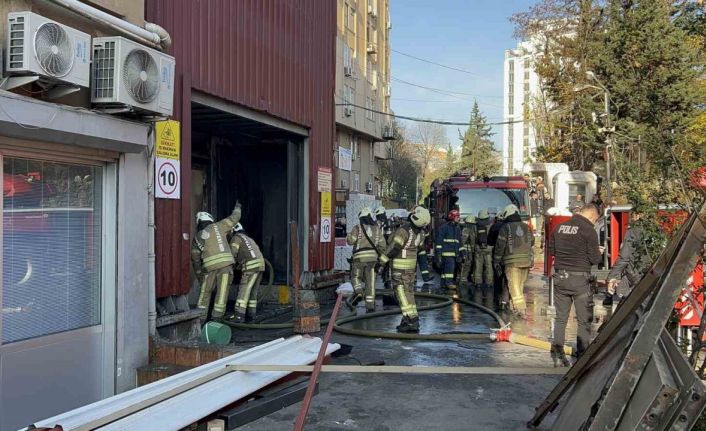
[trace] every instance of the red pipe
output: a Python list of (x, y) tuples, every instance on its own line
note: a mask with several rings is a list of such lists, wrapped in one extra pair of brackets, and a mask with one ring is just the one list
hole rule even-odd
[(321, 370), (330, 338), (335, 324), (342, 299), (342, 295), (338, 294), (337, 299), (328, 323), (325, 334), (323, 338), (319, 353), (316, 360), (308, 385), (307, 390), (304, 397), (302, 406), (293, 429), (295, 431), (302, 431), (304, 427), (307, 414), (309, 409), (316, 385), (317, 380)]

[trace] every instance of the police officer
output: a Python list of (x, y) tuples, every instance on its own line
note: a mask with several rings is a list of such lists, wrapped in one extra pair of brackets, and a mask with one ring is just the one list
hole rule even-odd
[(265, 269), (265, 264), (263, 256), (256, 242), (246, 234), (242, 225), (239, 222), (233, 229), (233, 234), (230, 241), (230, 247), (235, 260), (235, 269), (242, 272), (238, 293), (235, 305), (235, 310), (232, 320), (236, 322), (242, 322), (246, 320), (252, 320), (256, 317), (257, 301), (258, 292), (263, 273)]
[(458, 210), (452, 210), (448, 213), (447, 222), (439, 228), (436, 240), (436, 251), (441, 257), (441, 287), (450, 290), (457, 289), (454, 283), (456, 259), (459, 253), (461, 238), (461, 230), (458, 223), (460, 219), (460, 214)]
[(346, 300), (346, 304), (350, 309), (354, 309), (356, 305), (361, 299), (365, 299), (366, 310), (375, 311), (375, 266), (378, 259), (378, 253), (382, 252), (386, 245), (382, 229), (377, 223), (370, 208), (364, 206), (358, 214), (360, 223), (354, 227), (347, 237), (347, 243), (353, 247), (350, 277), (355, 293)]
[(594, 225), (599, 216), (597, 208), (592, 203), (582, 207), (567, 221), (558, 225), (550, 236), (548, 247), (549, 256), (554, 256), (554, 298), (557, 313), (554, 330), (551, 355), (555, 365), (569, 366), (570, 364), (564, 354), (565, 332), (571, 305), (574, 304), (578, 323), (576, 356), (580, 357), (590, 342), (590, 325), (592, 318), (592, 294), (589, 282), (591, 267), (598, 264), (601, 260), (603, 250), (599, 245)]
[(476, 221), (474, 215), (469, 215), (464, 220), (464, 224), (461, 233), (461, 245), (460, 249), (461, 265), (458, 275), (457, 285), (461, 288), (468, 285), (468, 278), (472, 269), (473, 257), (475, 250), (476, 238), (477, 234), (476, 227)]
[(524, 318), (526, 311), (526, 305), (524, 295), (524, 285), (528, 276), (532, 261), (532, 248), (534, 244), (534, 237), (528, 225), (523, 222), (515, 205), (508, 205), (503, 212), (505, 218), (501, 228), (495, 245), (493, 249), (494, 257), (494, 263), (496, 267), (502, 265), (505, 276), (507, 280), (509, 293), (514, 311)]
[(211, 304), (211, 297), (214, 286), (217, 286), (217, 292), (212, 314), (213, 320), (221, 320), (224, 315), (233, 274), (232, 266), (235, 261), (229, 245), (227, 235), (239, 221), (241, 217), (241, 203), (236, 203), (231, 215), (216, 223), (212, 215), (207, 212), (200, 212), (196, 214), (197, 232), (192, 241), (191, 256), (192, 266), (201, 286), (197, 307), (202, 310), (201, 323), (204, 323), (207, 318)]
[(474, 284), (473, 289), (473, 295), (474, 301), (479, 301), (484, 297), (489, 298), (492, 304), (493, 293), (492, 289), (494, 282), (493, 265), (492, 261), (493, 249), (489, 241), (489, 237), (491, 226), (491, 220), (487, 210), (480, 210), (476, 219), (476, 236), (473, 261), (474, 261), (473, 280)]
[[(401, 225), (394, 233), (384, 253), (380, 256), (379, 261), (382, 266), (391, 262), (393, 290), (400, 305), (402, 316), (401, 324), (397, 326), (397, 332), (419, 332), (419, 320), (414, 295), (414, 288), (417, 264), (418, 262), (417, 255), (424, 242), (424, 228), (431, 222), (430, 212), (422, 206), (417, 206), (411, 212), (407, 222)], [(424, 260), (419, 260), (420, 268), (423, 271), (427, 270)]]

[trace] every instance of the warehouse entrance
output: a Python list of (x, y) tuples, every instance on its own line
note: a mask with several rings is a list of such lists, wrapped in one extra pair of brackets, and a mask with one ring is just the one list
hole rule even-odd
[[(304, 163), (305, 129), (291, 128), (288, 123), (279, 127), (276, 119), (202, 96), (192, 102), (192, 152), (191, 207), (192, 234), (195, 228), (193, 221), (197, 211), (208, 211), (218, 219), (226, 218), (238, 200), (243, 205), (242, 224), (247, 234), (258, 243), (266, 259), (273, 264), (275, 283), (287, 283), (290, 272), (290, 223), (295, 221), (301, 230), (304, 218), (304, 191), (305, 168)], [(299, 233), (299, 249), (301, 253), (303, 236)]]

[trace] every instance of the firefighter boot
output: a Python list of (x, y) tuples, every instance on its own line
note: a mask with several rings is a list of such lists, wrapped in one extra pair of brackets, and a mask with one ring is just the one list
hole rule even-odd
[(234, 323), (245, 323), (246, 319), (246, 315), (244, 313), (236, 311), (233, 315), (230, 316), (229, 320)]
[(477, 304), (482, 304), (483, 296), (483, 285), (479, 284), (473, 286), (472, 291), (473, 295), (472, 297), (472, 301)]
[(571, 365), (569, 360), (566, 356), (564, 351), (564, 347), (559, 345), (552, 345), (551, 350), (551, 357), (553, 361), (554, 367), (570, 367)]
[(346, 299), (345, 304), (351, 311), (354, 311), (358, 303), (362, 300), (363, 300), (363, 294), (360, 292), (355, 292), (354, 294), (350, 296)]
[(419, 320), (418, 316), (412, 317), (403, 316), (400, 325), (397, 326), (397, 332), (404, 333), (419, 333)]
[(256, 316), (256, 309), (248, 308), (246, 312), (245, 319), (246, 322), (252, 322), (255, 320)]

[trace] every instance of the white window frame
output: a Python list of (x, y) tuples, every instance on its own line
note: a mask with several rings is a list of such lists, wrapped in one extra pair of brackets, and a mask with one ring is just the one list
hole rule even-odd
[(356, 192), (360, 192), (360, 174), (357, 172), (355, 172), (354, 175), (354, 179), (353, 190)]

